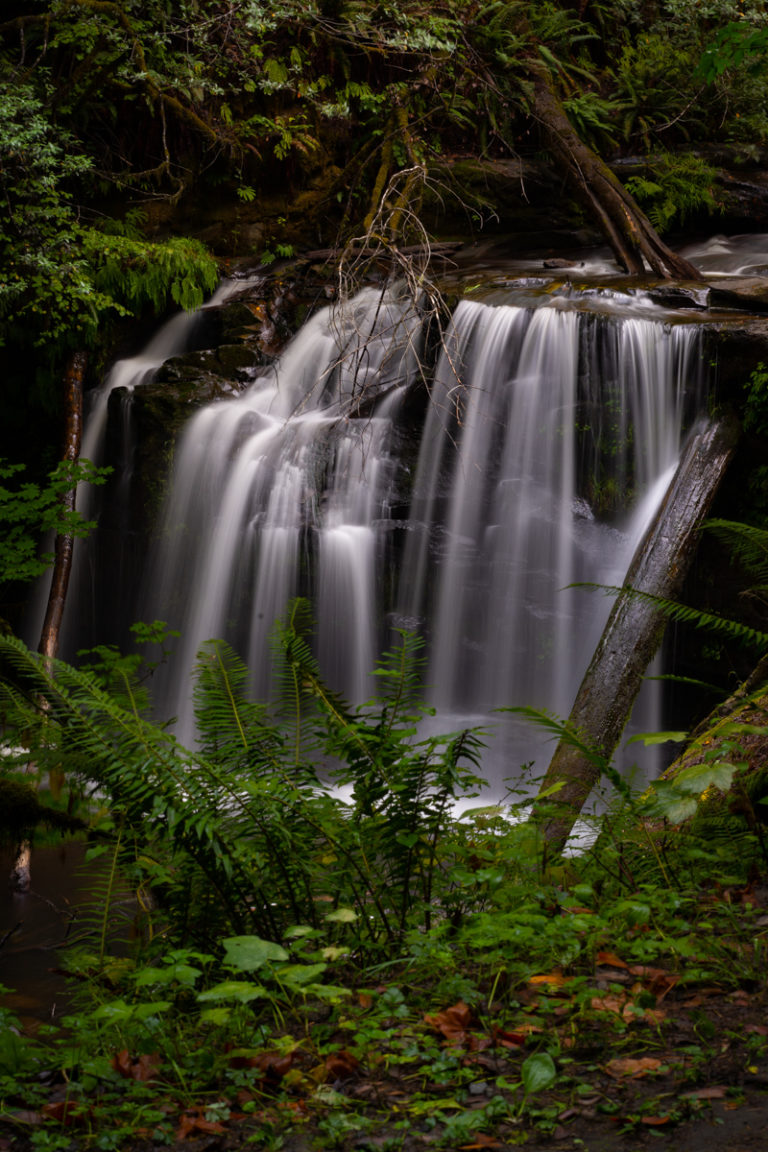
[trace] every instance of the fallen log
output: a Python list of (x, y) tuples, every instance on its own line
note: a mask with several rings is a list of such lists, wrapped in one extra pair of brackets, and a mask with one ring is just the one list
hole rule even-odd
[(600, 774), (599, 757), (609, 762), (627, 721), (647, 667), (656, 652), (667, 620), (654, 601), (634, 592), (669, 600), (678, 595), (695, 549), (697, 529), (708, 510), (727, 467), (739, 433), (736, 419), (726, 416), (716, 421), (702, 420), (691, 433), (676, 472), (661, 505), (635, 553), (622, 587), (630, 591), (619, 594), (578, 692), (568, 722), (569, 729), (578, 733), (584, 744), (599, 754), (591, 757), (572, 742), (560, 740), (541, 788), (552, 797), (538, 811), (544, 836), (552, 848), (560, 851)]

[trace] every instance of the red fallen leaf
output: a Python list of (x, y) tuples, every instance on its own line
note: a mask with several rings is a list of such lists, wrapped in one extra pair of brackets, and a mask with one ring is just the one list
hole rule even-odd
[(337, 1052), (329, 1054), (325, 1059), (325, 1064), (328, 1075), (335, 1080), (349, 1079), (357, 1075), (360, 1069), (360, 1062), (355, 1056), (343, 1048)]
[(176, 1139), (183, 1140), (198, 1133), (211, 1134), (222, 1134), (226, 1129), (218, 1122), (206, 1120), (204, 1115), (205, 1107), (194, 1110), (187, 1110), (183, 1113), (176, 1132)]
[(749, 1024), (744, 1027), (744, 1031), (747, 1033), (755, 1033), (764, 1036), (768, 1035), (768, 1027), (764, 1025), (754, 1024)]
[(596, 955), (595, 961), (597, 965), (614, 967), (619, 968), (628, 968), (627, 963), (620, 959), (615, 953), (608, 951), (599, 951)]
[(508, 1048), (515, 1048), (523, 1046), (526, 1041), (526, 1035), (522, 1030), (508, 1031), (495, 1026), (492, 1029), (493, 1040), (496, 1045)]
[(609, 1061), (603, 1066), (606, 1073), (615, 1078), (625, 1078), (638, 1079), (653, 1071), (657, 1070), (663, 1063), (660, 1059), (650, 1057), (634, 1058), (623, 1058), (619, 1057)]
[(643, 1116), (641, 1119), (641, 1123), (648, 1126), (660, 1126), (668, 1123), (670, 1119), (669, 1115), (665, 1115), (663, 1116)]
[(113, 1069), (125, 1078), (140, 1082), (148, 1082), (157, 1076), (161, 1063), (161, 1058), (159, 1054), (143, 1054), (137, 1057), (132, 1057), (127, 1049), (123, 1049), (113, 1056), (110, 1063)]

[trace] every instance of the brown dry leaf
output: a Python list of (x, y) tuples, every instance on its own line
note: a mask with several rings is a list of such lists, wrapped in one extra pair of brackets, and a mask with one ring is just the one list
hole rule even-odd
[(625, 969), (629, 967), (626, 962), (620, 959), (615, 953), (608, 951), (599, 951), (596, 956), (595, 961), (598, 966), (606, 966)]
[(698, 1099), (702, 1100), (713, 1099), (723, 1099), (726, 1095), (727, 1089), (723, 1086), (711, 1086), (682, 1094), (682, 1099)]
[(666, 1013), (661, 1009), (643, 1009), (641, 1016), (635, 1009), (633, 998), (629, 995), (601, 994), (593, 997), (590, 1002), (591, 1007), (596, 1010), (615, 1013), (628, 1023), (635, 1021), (642, 1020), (657, 1024), (666, 1019)]
[(371, 994), (367, 992), (359, 992), (357, 997), (359, 1006), (365, 1010), (370, 1009), (373, 1003), (373, 998)]
[(341, 1049), (337, 1052), (329, 1054), (324, 1061), (329, 1078), (336, 1080), (348, 1079), (358, 1075), (360, 1068), (360, 1062), (356, 1057), (345, 1049)]
[(424, 1022), (428, 1025), (441, 1033), (451, 1044), (464, 1044), (467, 1039), (467, 1031), (473, 1021), (472, 1009), (465, 1002), (461, 1001), (456, 1004), (438, 1013), (424, 1016)]
[(649, 966), (637, 965), (628, 969), (632, 974), (641, 978), (643, 988), (653, 994), (657, 1000), (663, 999), (676, 985), (679, 981), (679, 975), (672, 974), (664, 970)]
[(208, 1134), (222, 1134), (226, 1129), (218, 1122), (205, 1120), (205, 1107), (197, 1109), (188, 1109), (183, 1113), (176, 1131), (176, 1137), (179, 1141), (201, 1133)]
[(292, 1052), (285, 1054), (277, 1052), (265, 1052), (252, 1057), (246, 1058), (248, 1066), (257, 1068), (271, 1080), (280, 1080), (289, 1072), (294, 1063), (296, 1053)]
[(135, 1057), (131, 1056), (127, 1049), (122, 1049), (111, 1058), (111, 1066), (120, 1075), (125, 1078), (144, 1083), (149, 1082), (157, 1076), (161, 1065), (161, 1057), (158, 1053), (144, 1054)]
[(507, 1048), (517, 1048), (523, 1046), (526, 1040), (526, 1033), (521, 1029), (510, 1031), (493, 1026), (492, 1031), (493, 1041), (496, 1045)]
[(668, 1123), (670, 1119), (669, 1115), (665, 1115), (663, 1116), (645, 1116), (641, 1118), (641, 1123), (648, 1126), (660, 1126)]
[(752, 1033), (764, 1036), (768, 1035), (768, 1026), (756, 1024), (749, 1024), (744, 1027), (744, 1031), (747, 1033)]
[(660, 1059), (649, 1057), (639, 1058), (615, 1058), (609, 1061), (603, 1066), (606, 1073), (612, 1077), (638, 1079), (661, 1067), (662, 1063)]
[(85, 1120), (89, 1111), (80, 1102), (69, 1100), (61, 1100), (44, 1104), (40, 1111), (43, 1116), (56, 1121), (66, 1126)]

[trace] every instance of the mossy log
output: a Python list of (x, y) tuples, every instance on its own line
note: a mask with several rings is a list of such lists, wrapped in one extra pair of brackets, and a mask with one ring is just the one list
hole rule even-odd
[[(729, 417), (716, 421), (703, 421), (693, 430), (666, 496), (639, 545), (623, 585), (629, 592), (618, 596), (578, 693), (569, 718), (569, 727), (579, 733), (586, 745), (594, 749), (606, 762), (610, 760), (627, 721), (647, 667), (659, 646), (667, 619), (652, 600), (632, 594), (632, 590), (669, 600), (678, 595), (695, 549), (696, 530), (708, 510), (735, 447), (738, 431), (735, 419)], [(559, 743), (542, 786), (543, 792), (555, 788), (556, 813), (549, 806), (542, 818), (544, 836), (556, 851), (562, 848), (600, 773), (599, 761), (565, 740)]]
[(768, 654), (764, 654), (751, 674), (727, 699), (719, 704), (693, 731), (683, 751), (663, 772), (662, 779), (672, 780), (685, 769), (698, 766), (715, 759), (744, 766), (735, 776), (728, 796), (714, 787), (708, 791), (697, 814), (697, 820), (722, 812), (725, 805), (730, 813), (740, 815), (751, 830), (757, 830), (757, 824), (768, 824), (768, 807), (757, 802), (768, 793)]
[(632, 196), (597, 153), (581, 140), (567, 116), (556, 90), (551, 72), (536, 62), (532, 67), (531, 105), (534, 117), (539, 123), (543, 139), (558, 166), (565, 174), (572, 190), (603, 233), (620, 265), (628, 274), (644, 274), (649, 269), (663, 278), (699, 280), (702, 276), (691, 263), (666, 245)]

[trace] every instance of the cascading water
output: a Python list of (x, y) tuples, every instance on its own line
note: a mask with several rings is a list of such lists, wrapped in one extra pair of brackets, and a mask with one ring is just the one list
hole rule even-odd
[[(108, 535), (102, 530), (88, 539), (76, 541), (72, 577), (59, 642), (59, 654), (71, 660), (79, 648), (109, 641), (124, 647), (128, 639), (127, 626), (134, 621), (124, 609), (135, 604), (135, 587), (140, 583), (143, 549), (136, 547), (136, 535), (130, 523), (130, 489), (133, 476), (136, 441), (131, 400), (136, 389), (152, 382), (161, 366), (171, 358), (193, 348), (206, 309), (220, 306), (251, 282), (226, 279), (201, 310), (177, 313), (165, 322), (138, 355), (116, 361), (99, 388), (90, 394), (80, 454), (81, 458), (100, 466), (109, 464), (115, 472), (107, 490), (112, 531)], [(104, 502), (100, 492), (88, 485), (80, 485), (76, 503), (82, 518), (99, 520)], [(30, 613), (30, 642), (36, 643), (45, 609), (49, 580), (42, 581)], [(119, 424), (109, 460), (106, 448), (110, 402), (113, 394), (119, 394)]]
[[(394, 292), (369, 289), (344, 307), (329, 308), (311, 318), (271, 372), (259, 377), (242, 397), (201, 410), (183, 435), (143, 618), (164, 618), (181, 631), (180, 649), (160, 688), (162, 717), (176, 716), (181, 739), (193, 738), (190, 672), (200, 643), (218, 635), (234, 643), (253, 669), (253, 692), (264, 697), (270, 689), (269, 633), (292, 595), (309, 595), (316, 613), (318, 658), (329, 684), (357, 704), (373, 692), (369, 672), (391, 626), (416, 627), (426, 635), (429, 654), (425, 690), (443, 728), (485, 721), (497, 706), (529, 704), (566, 714), (610, 606), (606, 599), (567, 586), (576, 581), (619, 584), (639, 535), (677, 460), (684, 410), (699, 381), (697, 328), (668, 322), (639, 297), (602, 295), (601, 313), (590, 310), (590, 297), (510, 293), (500, 305), (462, 301), (446, 331), (414, 449), (413, 398), (426, 393), (419, 359), (422, 321), (414, 305)], [(535, 738), (510, 721), (503, 722), (485, 769), (498, 795), (502, 781), (535, 752)]]
[(200, 643), (217, 635), (233, 641), (248, 658), (257, 695), (268, 693), (270, 681), (269, 634), (292, 596), (309, 593), (315, 602), (320, 661), (333, 686), (355, 702), (369, 695), (384, 606), (376, 577), (381, 563), (379, 519), (386, 517), (393, 466), (389, 445), (398, 396), (417, 375), (421, 318), (409, 300), (369, 289), (344, 311), (324, 310), (306, 324), (271, 372), (259, 378), (238, 402), (211, 405), (194, 417), (182, 440), (159, 554), (155, 562), (149, 611), (173, 623), (182, 633), (180, 653), (165, 689), (164, 708), (176, 717), (180, 735), (191, 738), (190, 671)]

